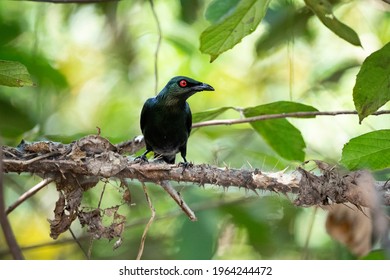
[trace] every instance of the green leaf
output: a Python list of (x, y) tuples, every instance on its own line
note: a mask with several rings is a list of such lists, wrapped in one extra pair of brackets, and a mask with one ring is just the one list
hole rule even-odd
[[(292, 160), (303, 161), (305, 156), (304, 150), (306, 146), (303, 138), (299, 130), (288, 121), (285, 119), (271, 119), (269, 120), (259, 121), (250, 123), (252, 126), (264, 139), (272, 148), (277, 153), (285, 159)], [(244, 109), (244, 114), (246, 117), (250, 117), (269, 114), (288, 113), (295, 112), (305, 112), (318, 111), (314, 107), (294, 102), (281, 101)]]
[(332, 5), (326, 0), (305, 0), (306, 5), (311, 8), (324, 25), (328, 27), (330, 30), (343, 39), (352, 44), (356, 46), (361, 46), (360, 40), (356, 32), (351, 28), (338, 20), (334, 15), (332, 9)]
[(390, 130), (379, 130), (373, 132), (367, 133), (352, 139), (346, 144), (344, 145), (342, 153), (341, 163), (349, 169), (353, 170), (361, 168), (368, 168), (372, 170), (378, 170), (390, 167)]
[(2, 85), (12, 87), (34, 86), (34, 84), (28, 72), (26, 67), (22, 64), (18, 62), (0, 60), (0, 85)]
[(353, 91), (353, 96), (355, 107), (358, 112), (360, 122), (366, 117), (374, 112), (390, 100), (390, 42), (384, 46), (384, 47), (368, 56), (363, 63), (357, 76), (355, 85)]
[[(277, 101), (279, 102), (275, 102), (257, 106), (255, 107), (251, 107), (244, 109), (244, 112), (245, 116), (249, 117), (268, 114), (290, 113), (297, 112), (314, 112), (318, 111), (317, 109), (311, 106), (300, 103), (293, 102), (287, 101)], [(307, 118), (313, 118), (313, 116), (307, 116), (309, 117), (304, 117)]]
[(374, 250), (372, 251), (367, 255), (362, 258), (362, 260), (388, 260), (388, 256), (385, 251), (386, 250)]
[[(291, 240), (294, 240), (293, 232), (289, 230), (294, 223), (300, 209), (291, 205), (288, 200), (273, 196), (263, 196), (262, 199), (253, 201), (244, 201), (239, 204), (228, 204), (220, 207), (220, 211), (229, 215), (229, 222), (234, 223), (237, 228), (244, 228), (248, 236), (248, 245), (251, 245), (253, 249), (260, 253), (263, 258), (267, 258), (271, 256), (275, 256), (275, 249), (281, 244), (293, 248), (297, 245)], [(222, 222), (221, 227), (225, 226)]]
[(175, 245), (178, 250), (175, 256), (176, 259), (193, 259), (199, 260), (203, 259), (207, 260), (212, 258), (214, 254), (214, 248), (218, 234), (219, 227), (218, 224), (218, 217), (214, 210), (200, 211), (197, 214), (199, 220), (195, 223), (186, 219), (177, 233)]
[(194, 113), (192, 116), (192, 122), (195, 123), (203, 121), (211, 120), (215, 118), (226, 111), (230, 109), (233, 109), (233, 107), (222, 107), (220, 108), (212, 109), (201, 112)]
[(326, 84), (335, 84), (339, 83), (341, 79), (347, 71), (353, 68), (358, 67), (362, 64), (361, 63), (354, 59), (348, 59), (346, 60), (341, 62), (337, 64), (332, 65), (331, 69), (325, 70), (323, 71), (322, 75), (318, 78), (318, 83), (326, 86)]
[(209, 54), (211, 57), (211, 62), (215, 60), (220, 54), (232, 48), (242, 40), (246, 36), (253, 32), (265, 15), (270, 0), (241, 0), (233, 11), (229, 11), (229, 15), (225, 16), (221, 20), (207, 28), (200, 36), (200, 49), (202, 53)]
[(276, 51), (274, 50), (287, 42), (301, 37), (308, 38), (312, 36), (308, 27), (308, 21), (314, 14), (309, 8), (305, 7), (296, 10), (294, 7), (290, 6), (280, 8), (275, 10), (269, 10), (265, 19), (267, 22), (267, 17), (270, 17), (269, 26), (266, 31), (262, 33), (256, 44), (256, 51), (258, 56), (265, 56)]
[(25, 112), (25, 111), (19, 108), (15, 107), (7, 100), (0, 100), (0, 136), (7, 138), (14, 138), (22, 134), (27, 131), (31, 130), (35, 125), (35, 124)]
[(198, 12), (202, 5), (202, 1), (200, 0), (194, 0), (190, 1), (186, 0), (180, 0), (181, 8), (181, 19), (185, 22), (190, 24), (194, 22), (196, 20), (199, 13)]
[(215, 0), (211, 2), (207, 8), (205, 15), (205, 18), (213, 24), (223, 19), (223, 17), (229, 15), (230, 11), (231, 13), (237, 5), (239, 1), (240, 0)]

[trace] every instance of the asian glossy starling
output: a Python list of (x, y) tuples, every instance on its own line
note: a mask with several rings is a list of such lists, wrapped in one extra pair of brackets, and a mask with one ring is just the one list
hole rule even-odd
[(173, 164), (177, 153), (180, 152), (185, 164), (187, 164), (186, 155), (187, 141), (191, 131), (192, 123), (192, 116), (189, 104), (185, 101), (196, 92), (205, 91), (214, 91), (213, 87), (209, 85), (184, 76), (178, 76), (171, 79), (156, 97), (150, 98), (146, 101), (141, 111), (140, 124), (146, 146), (146, 150), (139, 158), (147, 160), (146, 155), (153, 150), (156, 158), (162, 158), (166, 163)]

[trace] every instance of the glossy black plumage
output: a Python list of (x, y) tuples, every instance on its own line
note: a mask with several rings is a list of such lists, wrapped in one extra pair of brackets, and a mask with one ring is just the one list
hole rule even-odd
[(173, 164), (178, 151), (186, 164), (187, 141), (191, 131), (192, 121), (192, 116), (189, 104), (185, 101), (193, 94), (200, 91), (214, 91), (213, 87), (207, 84), (182, 76), (178, 76), (171, 79), (156, 97), (150, 98), (146, 101), (142, 109), (140, 123), (146, 146), (146, 150), (140, 158), (146, 160), (146, 155), (152, 151), (155, 153), (155, 158), (161, 158), (168, 163)]

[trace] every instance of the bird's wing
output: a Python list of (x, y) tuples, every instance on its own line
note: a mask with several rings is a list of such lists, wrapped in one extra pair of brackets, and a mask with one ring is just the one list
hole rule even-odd
[(152, 110), (152, 109), (154, 102), (153, 98), (149, 98), (144, 104), (144, 105), (141, 112), (140, 119), (140, 123), (141, 131), (144, 132), (144, 130), (145, 126), (148, 121), (149, 116), (150, 118), (150, 113)]
[(188, 103), (186, 103), (186, 109), (185, 107), (186, 115), (186, 126), (188, 133), (189, 136), (191, 131), (192, 125), (192, 116), (190, 108)]

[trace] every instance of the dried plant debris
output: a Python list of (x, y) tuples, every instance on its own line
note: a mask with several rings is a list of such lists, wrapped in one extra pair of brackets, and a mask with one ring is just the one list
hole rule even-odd
[(144, 139), (143, 135), (141, 135), (136, 137), (132, 140), (127, 141), (123, 142), (120, 143), (115, 146), (117, 149), (118, 153), (123, 154), (128, 154), (132, 155), (136, 153), (138, 151), (145, 147)]
[(343, 244), (355, 255), (360, 257), (369, 253), (372, 247), (372, 236), (373, 232), (371, 216), (368, 208), (360, 209), (351, 204), (346, 205), (338, 204), (327, 208), (329, 210), (326, 221), (326, 229), (329, 235), (334, 239)]
[(63, 192), (59, 192), (59, 198), (55, 205), (54, 214), (54, 220), (49, 220), (50, 226), (50, 235), (53, 239), (57, 239), (59, 235), (69, 229), (73, 221), (77, 218), (78, 214), (78, 208), (80, 205), (82, 197), (82, 190), (79, 188), (77, 188), (65, 195), (64, 196)]
[(17, 147), (18, 150), (22, 152), (33, 153), (41, 155), (43, 154), (55, 152), (62, 153), (64, 153), (69, 150), (70, 145), (57, 142), (47, 141), (34, 142), (30, 143), (23, 140), (22, 140), (20, 144)]
[(18, 159), (29, 159), (43, 155), (49, 154), (57, 159), (72, 159), (76, 161), (95, 154), (99, 154), (110, 151), (116, 152), (118, 149), (106, 139), (97, 135), (89, 135), (69, 144), (65, 144), (57, 142), (49, 141), (29, 142), (22, 140), (20, 144), (16, 148), (4, 147), (2, 148), (6, 151), (5, 156), (9, 159), (13, 158)]
[[(116, 238), (120, 239), (123, 232), (125, 226), (125, 222), (126, 218), (118, 213), (119, 206), (103, 209), (95, 209), (88, 211), (81, 210), (78, 215), (80, 222), (83, 227), (86, 226), (88, 229), (88, 231), (94, 239), (98, 239), (105, 238), (109, 240)], [(107, 218), (110, 218), (110, 221), (106, 222), (102, 221)], [(108, 226), (103, 224), (108, 223)]]
[(370, 172), (366, 170), (360, 170), (352, 172), (348, 172), (337, 166), (332, 166), (321, 161), (316, 160), (315, 163), (321, 174), (318, 176), (300, 167), (298, 171), (301, 175), (300, 186), (297, 199), (295, 200), (295, 204), (299, 206), (310, 206), (327, 205), (335, 203), (344, 203), (349, 202), (355, 205), (369, 207), (376, 204), (377, 194), (374, 185), (374, 180)]
[(388, 250), (387, 245), (387, 236), (389, 232), (389, 224), (388, 219), (382, 208), (382, 202), (375, 186), (375, 182), (371, 173), (366, 170), (361, 170), (348, 172), (336, 166), (330, 166), (329, 164), (319, 161), (314, 161), (322, 175), (318, 176), (301, 168), (297, 169), (302, 175), (300, 190), (297, 198), (295, 204), (301, 206), (320, 206), (328, 211), (326, 226), (327, 231), (331, 237), (345, 245), (353, 254), (360, 257), (365, 255), (371, 251), (374, 244), (378, 241), (382, 243), (384, 249)]
[(375, 209), (371, 209), (367, 207), (359, 208), (351, 204), (339, 204), (327, 207), (328, 213), (326, 224), (326, 229), (328, 233), (332, 238), (345, 245), (351, 252), (353, 254), (359, 257), (363, 257), (369, 253), (378, 242), (385, 251), (389, 251), (388, 244), (388, 220), (384, 213), (379, 207)]
[[(106, 238), (110, 240), (117, 237), (120, 237), (124, 228), (125, 218), (124, 216), (118, 214), (119, 206), (108, 208), (103, 210), (97, 209), (86, 211), (82, 209), (81, 204), (84, 191), (100, 182), (96, 177), (92, 177), (84, 176), (80, 178), (72, 176), (69, 174), (64, 174), (64, 178), (63, 178), (57, 182), (57, 188), (59, 191), (60, 196), (56, 204), (54, 212), (54, 220), (49, 220), (51, 232), (50, 235), (54, 240), (62, 233), (68, 230), (74, 220), (78, 218), (82, 226), (87, 226), (89, 231), (95, 239)], [(119, 192), (123, 192), (123, 196), (130, 200), (130, 194), (129, 190), (122, 182), (118, 189)], [(112, 217), (112, 221), (109, 226), (104, 226), (102, 221), (103, 217)]]
[[(87, 166), (88, 173), (93, 175), (88, 176), (65, 171), (58, 164), (58, 171), (49, 174), (55, 181), (57, 190), (59, 191), (59, 198), (55, 205), (54, 212), (54, 218), (49, 220), (50, 226), (50, 235), (53, 239), (57, 239), (59, 235), (68, 230), (75, 219), (79, 218), (82, 225), (88, 227), (88, 231), (96, 238), (106, 238), (110, 240), (120, 236), (123, 230), (124, 226), (125, 217), (118, 214), (117, 207), (110, 208), (103, 210), (95, 210), (88, 212), (80, 210), (83, 192), (95, 186), (100, 180), (103, 177), (109, 178), (114, 176), (127, 166), (128, 160), (118, 153), (118, 148), (112, 144), (106, 139), (97, 135), (89, 135), (69, 144), (65, 144), (49, 141), (43, 141), (30, 143), (23, 140), (16, 148), (10, 148), (4, 147), (7, 159), (20, 160), (22, 166), (44, 159), (51, 161), (71, 160), (76, 164), (73, 166)], [(123, 192), (123, 200), (130, 205), (131, 201), (131, 195), (123, 180), (121, 184), (121, 189)], [(102, 222), (102, 217), (112, 217), (113, 221), (108, 226), (104, 226)], [(142, 145), (142, 141), (138, 141), (138, 146)], [(80, 165), (80, 163), (86, 163), (86, 165)]]

